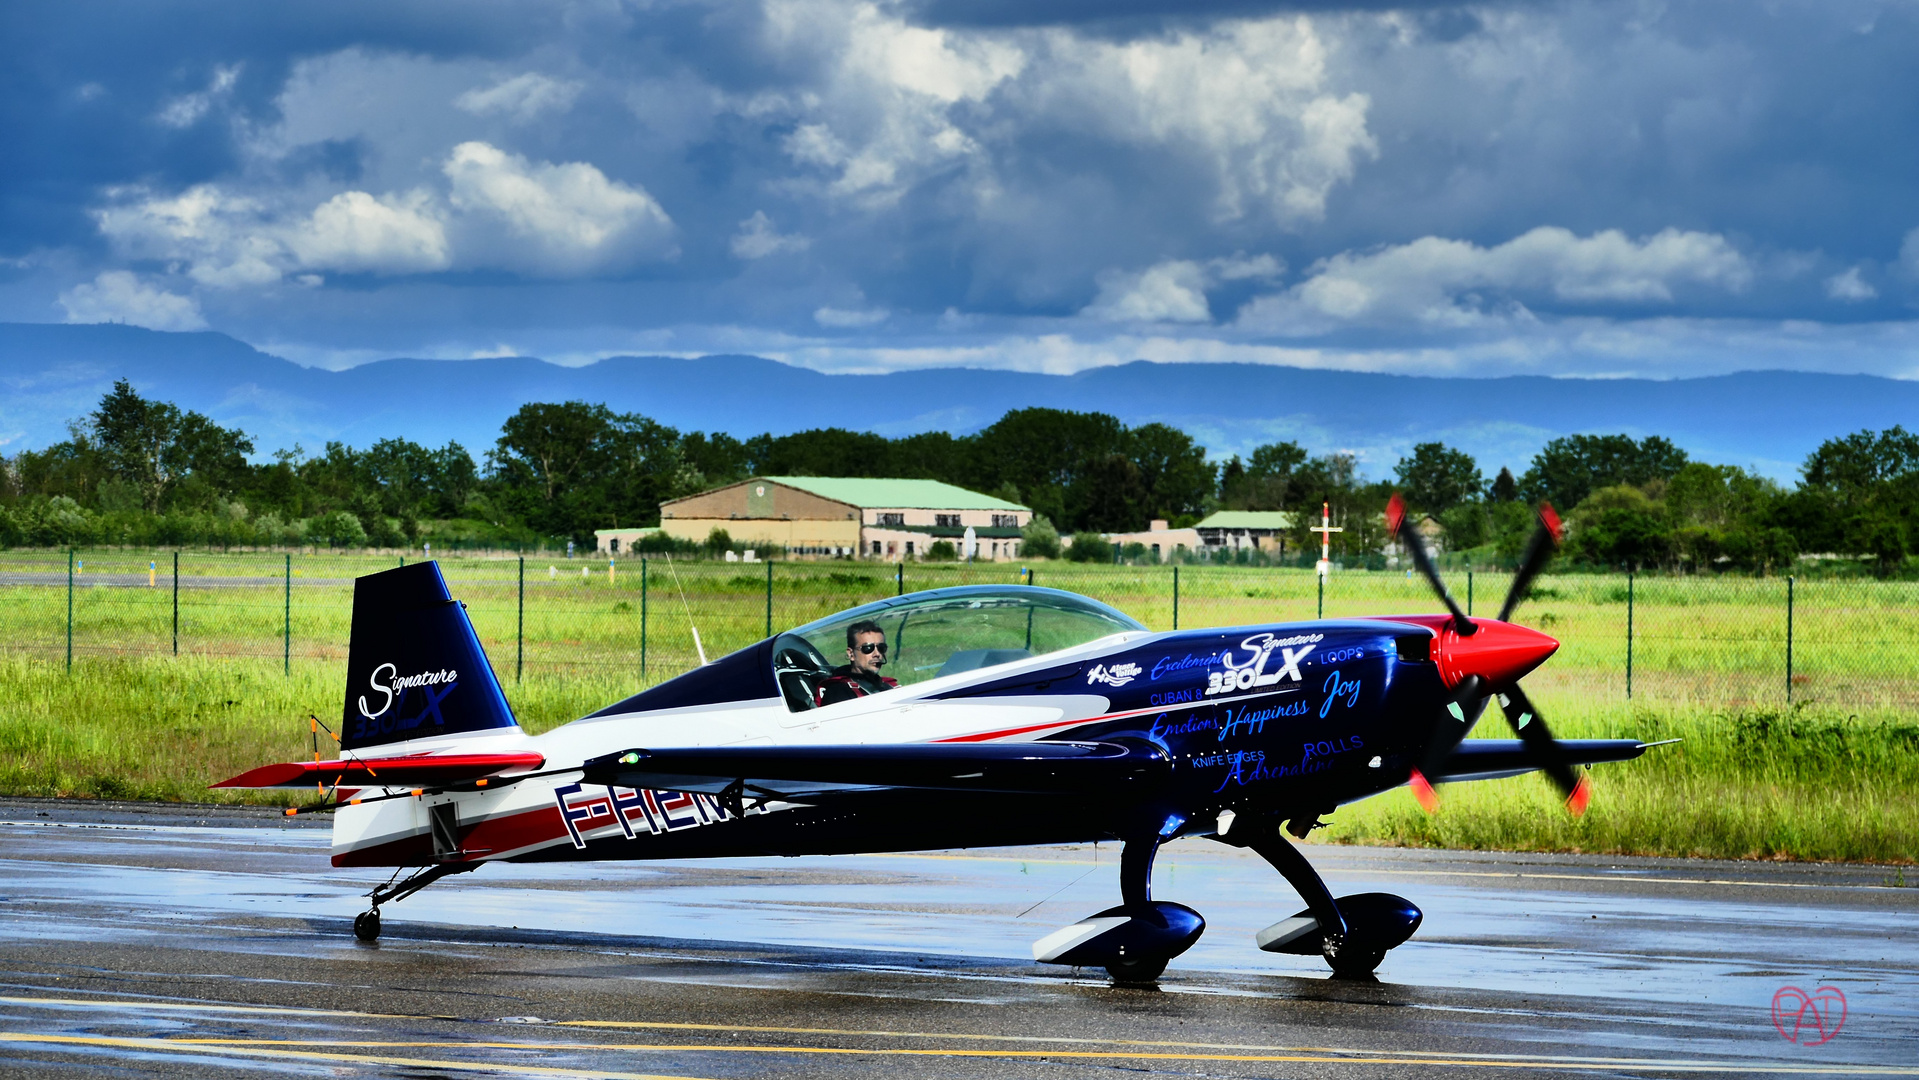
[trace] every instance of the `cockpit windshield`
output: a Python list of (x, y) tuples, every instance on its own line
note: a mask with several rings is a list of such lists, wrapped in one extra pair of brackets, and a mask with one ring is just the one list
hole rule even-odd
[(851, 696), (888, 689), (887, 682), (909, 685), (941, 676), (987, 668), (1081, 645), (1117, 633), (1145, 630), (1141, 624), (1113, 608), (1068, 592), (1023, 586), (971, 586), (927, 591), (866, 605), (784, 632), (774, 643), (775, 674), (790, 708), (797, 712)]

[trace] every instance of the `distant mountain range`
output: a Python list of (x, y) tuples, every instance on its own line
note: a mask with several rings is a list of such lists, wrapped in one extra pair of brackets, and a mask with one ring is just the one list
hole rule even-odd
[(189, 407), (252, 434), (262, 455), (300, 443), (311, 453), (332, 439), (360, 447), (392, 435), (435, 446), (456, 438), (478, 457), (494, 443), (502, 421), (524, 402), (581, 399), (647, 415), (676, 427), (747, 435), (835, 426), (897, 435), (928, 430), (975, 432), (1014, 407), (1043, 406), (1110, 413), (1133, 425), (1157, 420), (1185, 429), (1221, 458), (1279, 438), (1296, 440), (1314, 453), (1347, 449), (1359, 454), (1369, 476), (1384, 476), (1413, 443), (1437, 439), (1472, 453), (1489, 476), (1504, 464), (1519, 473), (1544, 441), (1568, 433), (1664, 434), (1701, 460), (1749, 466), (1787, 481), (1821, 440), (1861, 429), (1919, 423), (1919, 383), (1868, 376), (1762, 371), (1693, 379), (1436, 378), (1237, 364), (1127, 364), (1062, 376), (976, 369), (937, 369), (878, 375), (829, 375), (751, 356), (617, 357), (574, 368), (528, 358), (453, 360), (389, 359), (339, 371), (303, 367), (218, 333), (166, 333), (119, 325), (0, 324), (0, 454), (65, 439), (67, 422), (90, 411), (116, 378), (128, 378), (141, 393)]

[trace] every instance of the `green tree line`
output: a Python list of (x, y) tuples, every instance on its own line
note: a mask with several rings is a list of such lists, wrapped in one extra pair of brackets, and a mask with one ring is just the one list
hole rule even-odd
[(1047, 521), (1040, 531), (1079, 534), (1139, 530), (1156, 517), (1182, 527), (1218, 509), (1292, 511), (1282, 559), (1311, 561), (1319, 540), (1310, 530), (1323, 503), (1343, 530), (1334, 536), (1336, 558), (1367, 564), (1384, 559), (1383, 506), (1394, 490), (1438, 525), (1445, 550), (1495, 564), (1517, 558), (1541, 501), (1555, 505), (1569, 524), (1569, 559), (1590, 566), (1769, 572), (1811, 553), (1835, 555), (1887, 575), (1900, 571), (1919, 536), (1919, 437), (1897, 427), (1827, 440), (1808, 458), (1793, 488), (1736, 467), (1697, 462), (1661, 436), (1571, 435), (1548, 442), (1517, 478), (1505, 467), (1488, 480), (1472, 456), (1438, 442), (1420, 443), (1385, 478), (1367, 479), (1349, 453), (1313, 454), (1295, 442), (1275, 442), (1217, 463), (1185, 432), (1157, 422), (1131, 427), (1111, 415), (1042, 408), (1015, 409), (972, 436), (935, 432), (897, 437), (829, 428), (741, 439), (725, 433), (682, 432), (644, 416), (585, 402), (529, 403), (507, 418), (494, 445), (478, 457), (455, 441), (434, 449), (395, 437), (360, 450), (331, 441), (316, 455), (297, 445), (258, 459), (250, 437), (171, 403), (146, 399), (121, 380), (61, 443), (0, 459), (0, 544), (408, 546), (430, 541), (509, 546), (590, 542), (593, 529), (657, 524), (659, 503), (751, 476), (804, 475), (934, 478), (1029, 505)]

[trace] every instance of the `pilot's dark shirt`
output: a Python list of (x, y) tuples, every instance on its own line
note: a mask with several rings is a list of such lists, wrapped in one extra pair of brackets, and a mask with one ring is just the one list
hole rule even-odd
[(895, 688), (899, 685), (896, 680), (883, 676), (874, 676), (855, 672), (850, 663), (835, 668), (827, 679), (820, 684), (818, 704), (823, 706)]

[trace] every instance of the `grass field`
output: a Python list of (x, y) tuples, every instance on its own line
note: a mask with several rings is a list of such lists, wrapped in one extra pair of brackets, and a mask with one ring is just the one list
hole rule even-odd
[[(1440, 815), (1428, 819), (1402, 791), (1341, 810), (1325, 837), (1345, 842), (1911, 862), (1919, 846), (1919, 728), (1906, 719), (1919, 701), (1919, 672), (1907, 656), (1919, 638), (1919, 585), (1857, 581), (1796, 583), (1792, 609), (1792, 701), (1788, 703), (1784, 580), (1639, 578), (1631, 583), (1632, 698), (1626, 698), (1628, 587), (1624, 576), (1564, 575), (1546, 578), (1517, 618), (1562, 639), (1562, 651), (1527, 684), (1562, 736), (1684, 738), (1635, 763), (1600, 768), (1593, 812), (1573, 823), (1537, 776), (1451, 787)], [(329, 720), (339, 712), (353, 577), (398, 561), (360, 556), (293, 556), (271, 554), (183, 556), (178, 597), (180, 652), (175, 656), (171, 554), (83, 552), (73, 591), (73, 673), (68, 674), (66, 554), (0, 552), (0, 793), (208, 800), (205, 784), (262, 763), (310, 754), (307, 712)], [(444, 560), (454, 593), (465, 601), (524, 725), (543, 731), (693, 665), (692, 624), (713, 657), (765, 634), (895, 592), (900, 586), (891, 564), (774, 564), (770, 617), (765, 565), (649, 561), (643, 587), (638, 564), (551, 560), (528, 560), (523, 587), (517, 560)], [(1177, 622), (1183, 628), (1314, 617), (1322, 600), (1310, 571), (1182, 567)], [(1034, 581), (1103, 599), (1157, 629), (1174, 625), (1172, 569), (1038, 564)], [(1333, 577), (1323, 600), (1327, 617), (1435, 609), (1422, 583), (1396, 573), (1349, 573)], [(906, 566), (905, 588), (1021, 580), (1018, 567)], [(1508, 579), (1475, 575), (1471, 585), (1476, 613), (1494, 612)], [(1507, 734), (1494, 715), (1481, 733)]]

